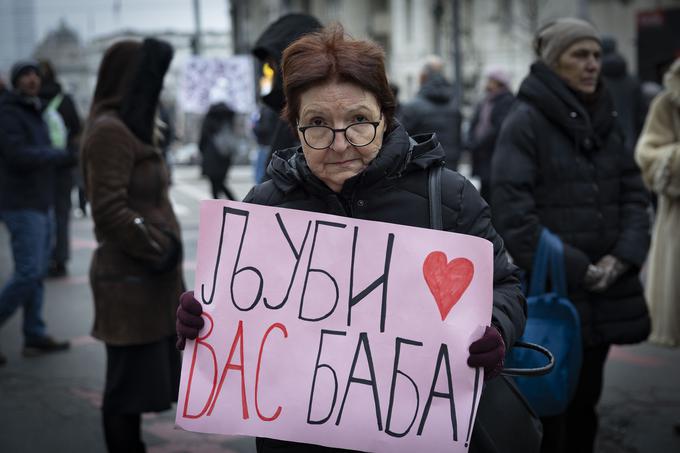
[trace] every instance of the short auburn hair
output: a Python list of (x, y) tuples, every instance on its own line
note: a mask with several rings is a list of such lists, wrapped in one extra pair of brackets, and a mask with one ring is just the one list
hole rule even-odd
[(284, 91), (286, 102), (282, 114), (296, 132), (301, 94), (313, 86), (334, 81), (353, 83), (370, 92), (376, 97), (385, 120), (386, 131), (390, 129), (394, 116), (396, 105), (394, 95), (387, 80), (385, 68), (385, 55), (383, 49), (377, 44), (371, 41), (354, 39), (345, 33), (342, 25), (334, 23), (317, 32), (305, 35), (294, 42), (284, 50), (282, 61), (282, 71)]

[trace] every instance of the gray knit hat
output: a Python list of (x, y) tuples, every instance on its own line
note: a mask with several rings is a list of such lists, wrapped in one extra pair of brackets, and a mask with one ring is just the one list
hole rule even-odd
[(568, 17), (558, 19), (548, 23), (539, 29), (536, 34), (534, 40), (534, 50), (538, 58), (544, 62), (549, 66), (553, 66), (557, 61), (563, 52), (570, 46), (576, 42), (585, 39), (591, 39), (601, 44), (600, 35), (592, 24), (581, 19)]

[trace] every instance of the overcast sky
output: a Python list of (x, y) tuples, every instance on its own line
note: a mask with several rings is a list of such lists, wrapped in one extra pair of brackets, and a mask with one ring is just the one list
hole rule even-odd
[[(56, 27), (62, 19), (79, 33), (82, 39), (86, 41), (98, 35), (107, 34), (120, 29), (131, 28), (144, 31), (173, 29), (185, 31), (194, 30), (193, 0), (35, 0), (37, 43), (50, 31)], [(201, 22), (203, 30), (215, 30), (226, 31), (228, 26), (228, 0), (200, 0)]]

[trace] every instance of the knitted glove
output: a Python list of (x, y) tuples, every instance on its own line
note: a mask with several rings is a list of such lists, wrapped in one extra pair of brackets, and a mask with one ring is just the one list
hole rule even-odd
[(471, 344), (469, 348), (470, 354), (467, 363), (470, 367), (483, 367), (485, 371), (484, 377), (485, 381), (493, 378), (499, 375), (503, 368), (505, 355), (505, 346), (504, 341), (498, 329), (494, 326), (487, 326), (483, 336)]
[[(586, 289), (595, 292), (602, 292), (606, 290), (623, 274), (627, 271), (630, 266), (624, 262), (612, 255), (605, 255), (595, 265), (601, 272), (600, 278), (589, 283), (586, 277)], [(588, 272), (586, 274), (587, 277)]]
[(198, 337), (198, 334), (204, 324), (203, 318), (201, 316), (203, 311), (201, 303), (195, 299), (193, 291), (186, 291), (180, 297), (180, 302), (177, 311), (176, 327), (177, 339), (176, 346), (178, 350), (184, 350), (186, 339), (194, 339)]

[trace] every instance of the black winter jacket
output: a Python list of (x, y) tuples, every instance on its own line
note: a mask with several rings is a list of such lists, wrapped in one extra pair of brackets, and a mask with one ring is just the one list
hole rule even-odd
[[(283, 79), (280, 69), (284, 50), (294, 41), (306, 34), (318, 31), (322, 26), (320, 22), (312, 16), (305, 14), (292, 13), (283, 16), (268, 26), (255, 43), (252, 52), (261, 62), (273, 62), (275, 66), (274, 71), (274, 76), (270, 93), (262, 97), (262, 101), (277, 113), (281, 111), (286, 103), (283, 88)], [(287, 121), (279, 118), (272, 125), (270, 144), (272, 152), (300, 145), (297, 135), (290, 127)]]
[[(535, 63), (520, 88), (517, 102), (505, 122), (495, 149), (492, 165), (492, 204), (495, 224), (516, 263), (524, 269), (530, 270), (541, 230), (547, 228), (563, 240), (569, 295), (580, 313), (585, 344), (638, 341), (650, 327), (637, 273), (645, 260), (649, 243), (648, 197), (632, 155), (623, 145), (623, 136), (617, 125), (611, 101), (605, 90), (591, 115), (580, 100), (555, 73), (542, 63)], [(586, 292), (582, 284), (588, 264), (597, 262), (605, 254), (611, 254), (632, 265), (630, 270), (602, 294)]]
[(462, 117), (460, 112), (456, 107), (452, 85), (442, 76), (437, 74), (431, 74), (423, 84), (416, 98), (401, 107), (401, 120), (404, 127), (411, 136), (435, 133), (446, 155), (446, 164), (448, 168), (455, 170), (459, 162), (461, 143), (461, 127)]
[(27, 98), (12, 92), (7, 94), (0, 105), (0, 132), (4, 136), (0, 159), (0, 210), (23, 210), (28, 209), (46, 212), (53, 205), (54, 177), (54, 166), (74, 163), (74, 158), (72, 154), (52, 148), (46, 125), (41, 115), (40, 102), (35, 98)]
[(627, 148), (633, 152), (644, 123), (646, 115), (646, 108), (640, 82), (628, 73), (626, 61), (617, 52), (602, 56), (602, 77), (611, 95), (617, 112), (617, 119), (623, 131)]
[[(224, 180), (234, 158), (238, 151), (238, 144), (236, 136), (231, 132), (233, 129), (233, 119), (234, 113), (224, 103), (212, 104), (204, 119), (201, 128), (201, 133), (198, 146), (202, 157), (201, 161), (202, 173), (211, 179)], [(220, 144), (223, 148), (219, 150), (215, 140), (224, 142)], [(224, 134), (219, 138), (217, 138), (219, 134)]]
[[(430, 227), (428, 200), (428, 167), (442, 164), (444, 153), (435, 136), (421, 137), (419, 144), (411, 140), (401, 125), (397, 124), (385, 138), (381, 151), (363, 172), (347, 180), (339, 194), (334, 192), (310, 172), (300, 148), (276, 152), (268, 169), (272, 179), (254, 187), (244, 200), (251, 203), (317, 212), (426, 228)], [(492, 323), (499, 329), (508, 348), (522, 334), (526, 316), (525, 301), (520, 289), (517, 268), (508, 262), (502, 239), (492, 227), (489, 208), (469, 181), (456, 172), (444, 170), (442, 177), (442, 197), (444, 230), (477, 236), (490, 240), (494, 246), (494, 278)], [(258, 452), (329, 452), (338, 450), (262, 438), (257, 440)]]
[(469, 138), (467, 146), (472, 155), (472, 170), (473, 174), (479, 177), (483, 185), (489, 184), (490, 180), (491, 166), (492, 157), (496, 142), (502, 125), (510, 110), (515, 98), (513, 94), (509, 91), (504, 91), (496, 95), (491, 101), (490, 125), (487, 131), (480, 137), (475, 137), (475, 130), (480, 120), (480, 116), (484, 101), (477, 106), (469, 127)]

